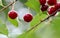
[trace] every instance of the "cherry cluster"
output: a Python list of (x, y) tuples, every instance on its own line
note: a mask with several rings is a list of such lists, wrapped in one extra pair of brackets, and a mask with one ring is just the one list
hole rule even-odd
[[(39, 0), (39, 1), (41, 5), (41, 11), (48, 11), (48, 14), (51, 15), (53, 14), (53, 16), (56, 15), (57, 11), (60, 11), (60, 3), (57, 2), (57, 0)], [(49, 7), (50, 7), (50, 8), (49, 9)]]
[[(49, 11), (47, 13), (50, 15), (54, 14), (53, 15), (53, 16), (56, 15), (57, 11), (60, 11), (60, 3), (57, 2), (57, 0), (39, 0), (40, 4), (41, 4), (41, 8), (42, 12), (45, 11)], [(18, 17), (18, 13), (14, 10), (12, 10), (8, 12), (8, 16), (12, 19), (14, 19)], [(24, 21), (29, 22), (33, 19), (33, 16), (30, 14), (25, 14), (23, 17)], [(52, 6), (52, 7), (51, 8), (51, 6)], [(50, 8), (49, 9), (49, 7), (50, 7)]]
[[(16, 19), (18, 17), (18, 13), (14, 10), (12, 10), (8, 12), (8, 16), (12, 19)], [(32, 14), (25, 14), (23, 17), (23, 18), (25, 22), (29, 22), (32, 21), (33, 17)]]

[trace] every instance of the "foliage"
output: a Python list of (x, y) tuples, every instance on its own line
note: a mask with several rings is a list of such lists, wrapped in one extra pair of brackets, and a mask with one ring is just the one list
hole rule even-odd
[[(36, 14), (34, 13), (35, 15), (32, 21), (28, 23), (30, 24), (30, 28), (28, 28), (28, 30), (20, 35), (20, 34), (17, 36), (17, 38), (60, 38), (60, 13), (56, 16), (50, 18), (47, 20), (41, 23), (40, 22), (46, 18), (48, 17), (48, 14), (46, 14), (47, 13), (47, 11), (43, 12), (40, 10), (40, 3), (39, 3), (39, 0), (18, 0), (19, 2), (26, 6), (25, 7), (27, 7), (28, 8), (29, 6), (30, 10), (32, 9), (34, 12), (36, 12)], [(20, 24), (19, 25), (20, 21), (17, 21), (17, 19), (15, 19), (14, 20), (8, 17), (8, 12), (10, 10), (10, 8), (8, 8), (2, 11), (2, 12), (0, 12), (1, 14), (0, 14), (0, 34), (5, 34), (5, 35), (8, 35), (9, 34), (8, 29), (6, 25), (7, 20), (17, 28), (19, 27)], [(9, 4), (5, 0), (0, 0), (0, 10)], [(28, 32), (29, 29), (35, 26), (36, 24), (40, 23), (36, 28), (33, 28), (31, 31)], [(24, 24), (24, 23), (21, 23)], [(3, 18), (3, 17), (5, 17)], [(16, 9), (15, 9), (16, 10)], [(21, 19), (20, 20), (21, 20)], [(23, 21), (24, 22), (24, 21)], [(24, 28), (23, 29), (24, 29)]]

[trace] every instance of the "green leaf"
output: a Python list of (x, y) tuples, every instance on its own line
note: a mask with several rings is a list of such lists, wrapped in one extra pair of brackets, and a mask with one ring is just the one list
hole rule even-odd
[(0, 5), (3, 6), (2, 1), (3, 0), (0, 0)]
[(30, 24), (32, 26), (33, 26), (39, 23), (39, 22), (47, 17), (47, 15), (45, 14), (39, 15), (41, 14), (37, 14), (33, 19)]
[(8, 35), (8, 30), (6, 26), (6, 24), (2, 24), (2, 21), (0, 21), (0, 34), (3, 34)]
[(37, 13), (40, 12), (40, 5), (38, 0), (27, 0), (29, 1), (25, 3), (25, 5), (35, 10)]
[[(36, 30), (38, 34), (41, 38), (60, 38), (60, 17), (56, 17), (53, 19), (52, 20), (50, 23), (48, 19), (48, 23), (47, 21), (44, 25), (44, 23), (40, 24), (40, 28), (39, 26), (35, 29), (39, 28), (41, 29)], [(39, 35), (39, 33), (40, 33), (40, 34)]]
[[(43, 34), (41, 34), (46, 26), (45, 22), (41, 23), (38, 27), (34, 28), (34, 30), (29, 31), (31, 32), (26, 32), (21, 35), (17, 36), (17, 38), (42, 38), (41, 35)], [(41, 31), (42, 31), (42, 32), (41, 33)]]
[(47, 15), (47, 11), (42, 11), (42, 13)]
[(51, 23), (51, 27), (54, 31), (53, 36), (53, 38), (60, 38), (60, 17), (55, 17)]
[(15, 26), (18, 27), (18, 21), (16, 19), (12, 19), (8, 17), (8, 19), (10, 22), (11, 23)]
[(7, 4), (6, 0), (2, 0), (3, 5), (6, 6)]
[(33, 28), (35, 29), (31, 31), (18, 36), (18, 38), (60, 38), (60, 17), (55, 17), (50, 23), (49, 20), (46, 22), (41, 23), (37, 28)]
[[(39, 37), (40, 35), (41, 37), (42, 38), (60, 38), (60, 17), (55, 17), (54, 20), (53, 18), (51, 22), (46, 22), (47, 25), (44, 27), (39, 29), (41, 29), (41, 31), (37, 33), (39, 34), (40, 33)], [(43, 22), (43, 24), (44, 24), (44, 23)], [(42, 26), (43, 26), (43, 25), (42, 24)]]
[(29, 0), (19, 0), (20, 2), (25, 3)]
[(4, 7), (0, 6), (0, 10), (1, 9)]

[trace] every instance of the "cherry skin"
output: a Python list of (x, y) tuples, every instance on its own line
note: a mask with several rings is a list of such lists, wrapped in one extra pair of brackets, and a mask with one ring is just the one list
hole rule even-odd
[(48, 9), (48, 14), (54, 16), (57, 12), (56, 8), (54, 7), (52, 7)]
[(42, 11), (46, 11), (48, 9), (48, 5), (42, 5), (41, 10)]
[(60, 3), (57, 3), (55, 6), (58, 11), (60, 11)]
[(45, 5), (46, 1), (47, 0), (39, 0), (39, 1), (41, 5)]
[(25, 14), (23, 18), (25, 22), (29, 22), (32, 21), (33, 17), (31, 14)]
[(53, 4), (54, 6), (57, 2), (57, 0), (48, 0), (47, 3), (52, 6)]
[(15, 19), (18, 15), (16, 11), (12, 10), (8, 12), (8, 16), (12, 19)]

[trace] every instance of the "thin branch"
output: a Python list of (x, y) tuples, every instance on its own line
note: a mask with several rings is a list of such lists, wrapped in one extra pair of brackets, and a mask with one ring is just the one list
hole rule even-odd
[(26, 32), (29, 32), (38, 26), (40, 26), (38, 25), (45, 21), (49, 19), (50, 17), (54, 16), (55, 13), (56, 15), (56, 10), (55, 12), (43, 20), (39, 22), (39, 23), (35, 25)]
[(16, 0), (14, 1), (8, 5), (1, 9), (0, 12), (1, 12), (6, 9), (17, 1), (18, 0)]

